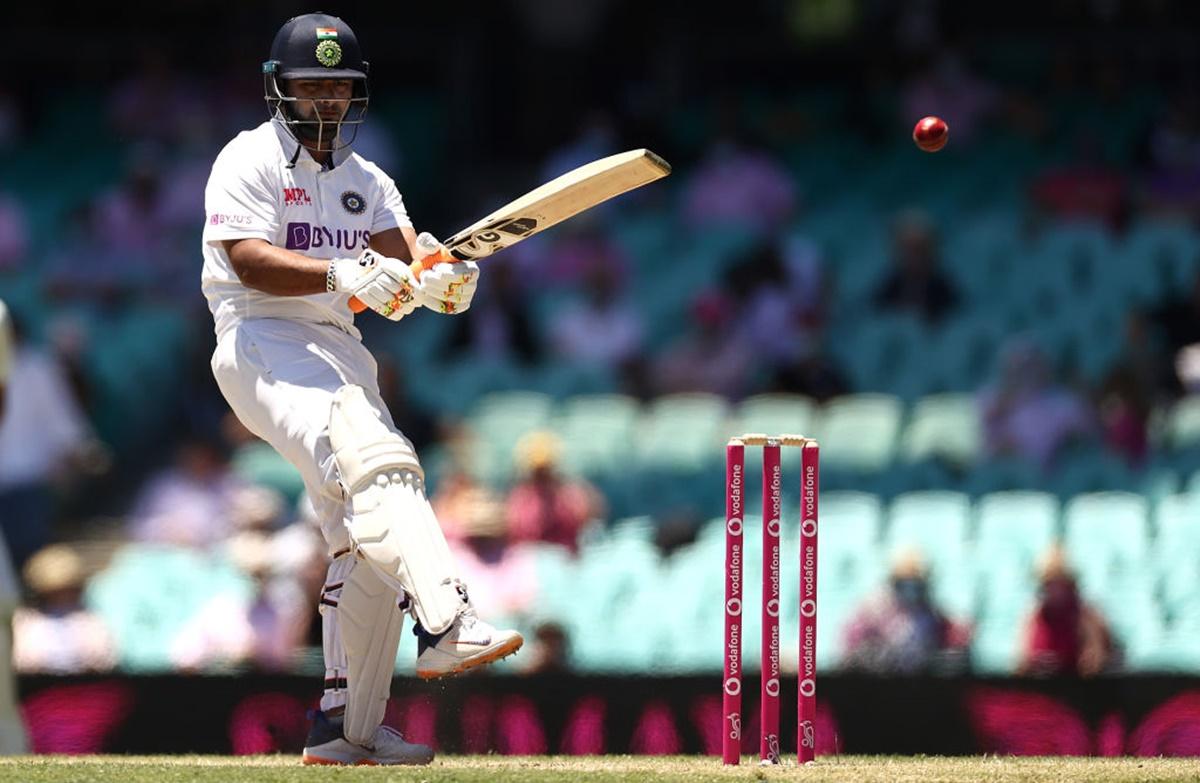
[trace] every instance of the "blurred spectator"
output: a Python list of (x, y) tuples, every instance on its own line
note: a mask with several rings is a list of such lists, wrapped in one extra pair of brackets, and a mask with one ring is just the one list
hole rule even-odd
[(1105, 161), (1101, 149), (1101, 140), (1085, 130), (1076, 138), (1074, 160), (1044, 170), (1032, 181), (1031, 198), (1047, 214), (1057, 219), (1090, 219), (1103, 221), (1114, 229), (1123, 228), (1127, 221), (1129, 204), (1127, 177), (1123, 172)]
[(980, 125), (997, 106), (997, 90), (971, 74), (960, 56), (956, 52), (947, 51), (940, 54), (930, 67), (917, 76), (906, 88), (902, 100), (905, 114), (904, 123), (907, 128), (921, 118), (930, 115), (940, 116), (951, 127), (954, 145), (969, 144), (976, 136)]
[(21, 139), (24, 128), (24, 120), (19, 101), (6, 85), (0, 85), (0, 151), (6, 151), (15, 146)]
[(999, 379), (981, 394), (980, 407), (985, 439), (985, 448), (990, 456), (1014, 456), (1030, 460), (1044, 467), (1050, 465), (1061, 448), (1073, 439), (1085, 438), (1094, 434), (1093, 414), (1080, 396), (1053, 381), (1044, 354), (1033, 344), (1022, 339), (1009, 344), (1002, 353)]
[(1190, 287), (1180, 295), (1176, 296), (1164, 303), (1151, 314), (1151, 320), (1165, 342), (1165, 348), (1173, 355), (1185, 347), (1200, 343), (1200, 271), (1198, 271)]
[(809, 332), (818, 325), (822, 316), (820, 308), (821, 276), (818, 253), (815, 247), (799, 239), (786, 244), (778, 240), (760, 245), (726, 272), (725, 285), (738, 302), (739, 320), (746, 342), (755, 346), (756, 353), (772, 364), (787, 363), (798, 359), (807, 349), (810, 338)]
[(1126, 317), (1123, 351), (1107, 372), (1099, 387), (1097, 408), (1104, 437), (1110, 448), (1121, 454), (1133, 465), (1141, 465), (1147, 457), (1149, 420), (1154, 406), (1178, 389), (1178, 382), (1174, 379), (1169, 361), (1152, 338), (1145, 320), (1138, 312), (1132, 312)]
[(433, 510), (445, 537), (450, 541), (458, 541), (465, 537), (469, 519), (475, 511), (475, 506), (484, 498), (490, 499), (491, 491), (460, 464), (455, 464), (436, 481), (436, 491), (431, 499)]
[(96, 227), (101, 244), (119, 257), (121, 282), (127, 285), (149, 285), (160, 271), (163, 261), (171, 261), (174, 255), (165, 253), (168, 237), (168, 222), (163, 212), (166, 194), (161, 173), (163, 162), (159, 156), (142, 149), (132, 160), (124, 180), (116, 187), (102, 194), (96, 201)]
[(5, 193), (0, 193), (0, 271), (12, 271), (18, 269), (26, 258), (29, 237), (28, 220), (24, 210), (18, 202)]
[(579, 533), (587, 523), (605, 515), (603, 499), (591, 485), (579, 479), (567, 479), (560, 474), (558, 467), (561, 445), (557, 437), (547, 432), (538, 431), (525, 435), (517, 445), (515, 456), (520, 479), (509, 492), (506, 502), (509, 532), (514, 541), (542, 541), (564, 545), (573, 552), (577, 550)]
[(298, 502), (304, 491), (303, 479), (296, 468), (269, 445), (248, 430), (224, 402), (225, 412), (220, 421), (220, 427), (223, 443), (230, 451), (229, 462), (230, 470), (240, 481), (272, 490), (288, 502)]
[(451, 543), (451, 549), (474, 604), (481, 613), (490, 616), (512, 616), (529, 610), (537, 596), (537, 569), (530, 550), (511, 541), (506, 520), (504, 503), (484, 487), (477, 486), (459, 495), (456, 537)]
[(13, 361), (14, 345), (13, 331), (8, 309), (4, 301), (0, 299), (0, 422), (2, 422), (5, 414), (5, 408), (6, 394), (9, 383), (11, 369)]
[(1186, 347), (1179, 351), (1176, 357), (1175, 367), (1180, 382), (1187, 394), (1200, 394), (1200, 342), (1198, 344)]
[(1172, 100), (1164, 117), (1152, 124), (1147, 146), (1147, 177), (1145, 183), (1145, 210), (1159, 214), (1176, 214), (1193, 220), (1200, 212), (1200, 100), (1190, 88), (1179, 92)]
[(550, 328), (558, 355), (568, 361), (614, 369), (637, 354), (641, 346), (643, 328), (641, 318), (637, 310), (622, 292), (621, 269), (598, 259), (592, 263), (584, 282), (585, 301), (576, 303), (560, 310)]
[(15, 318), (11, 320), (15, 341), (6, 393), (5, 415), (0, 422), (0, 526), (16, 568), (20, 568), (29, 556), (49, 540), (55, 502), (55, 487), (69, 481), (72, 471), (84, 457), (93, 442), (89, 425), (71, 388), (62, 365), (55, 355), (25, 341), (21, 322)]
[(204, 548), (226, 539), (232, 531), (237, 492), (246, 485), (231, 472), (226, 458), (217, 444), (205, 439), (192, 437), (186, 440), (177, 448), (173, 464), (151, 477), (138, 495), (129, 516), (130, 536), (138, 541)]
[(611, 118), (605, 112), (592, 110), (583, 120), (576, 136), (564, 145), (552, 151), (546, 158), (541, 167), (541, 181), (548, 181), (580, 166), (618, 152), (617, 137)]
[(1114, 644), (1106, 622), (1099, 612), (1080, 596), (1074, 575), (1067, 565), (1062, 550), (1055, 547), (1044, 559), (1039, 574), (1038, 602), (1026, 622), (1022, 640), (1021, 658), (1018, 668), (1018, 674), (1048, 676), (1077, 675), (1087, 677), (1101, 673), (1114, 662), (1115, 654)]
[(82, 593), (85, 580), (83, 564), (78, 554), (67, 545), (53, 545), (37, 552), (27, 563), (23, 571), (25, 582), (33, 599), (31, 606), (16, 610), (13, 620), (14, 643), (13, 654), (15, 666), (18, 672), (68, 674), (112, 669), (116, 660), (115, 646), (109, 630), (103, 621), (83, 606)]
[(753, 384), (754, 354), (745, 343), (739, 330), (732, 302), (720, 294), (708, 293), (697, 297), (690, 310), (692, 319), (690, 331), (666, 348), (656, 359), (652, 369), (654, 386), (659, 394), (686, 392), (709, 392), (732, 398), (740, 398)]
[(203, 104), (204, 91), (191, 79), (171, 69), (171, 57), (166, 50), (147, 46), (139, 55), (139, 61), (133, 75), (109, 89), (109, 118), (114, 130), (124, 139), (153, 139), (170, 145), (188, 137), (196, 124), (210, 122), (209, 114)]
[(738, 226), (765, 233), (778, 228), (791, 218), (797, 200), (795, 184), (786, 169), (766, 152), (752, 147), (733, 137), (737, 134), (727, 132), (710, 146), (707, 156), (699, 163), (686, 186), (682, 198), (682, 218), (690, 228), (705, 228), (714, 225)]
[(515, 268), (502, 258), (487, 265), (487, 285), (481, 286), (469, 310), (454, 320), (449, 346), (452, 352), (471, 356), (478, 360), (498, 361), (515, 360), (523, 364), (536, 364), (541, 358), (541, 346), (529, 314), (532, 309)]
[(949, 278), (941, 271), (937, 238), (933, 225), (924, 213), (916, 211), (901, 213), (893, 226), (892, 239), (893, 268), (877, 288), (874, 297), (875, 306), (881, 310), (910, 312), (930, 323), (940, 322), (958, 304), (958, 294)]
[(842, 368), (838, 366), (827, 350), (826, 342), (820, 333), (813, 333), (809, 342), (796, 360), (776, 368), (769, 385), (769, 392), (799, 394), (821, 402), (849, 393), (852, 389)]
[[(103, 237), (101, 228), (102, 222), (95, 201), (86, 201), (70, 210), (46, 259), (45, 280), (48, 294), (55, 300), (65, 300), (68, 305), (75, 306), (75, 300), (82, 299), (104, 303), (118, 300), (129, 293), (126, 277), (127, 261), (119, 250), (109, 245)], [(80, 257), (88, 257), (88, 263), (83, 265), (77, 263)]]
[(219, 592), (187, 623), (171, 643), (172, 663), (187, 671), (246, 663), (264, 671), (284, 671), (290, 667), (307, 634), (312, 594), (303, 594), (295, 581), (279, 571), (276, 548), (270, 536), (261, 533), (241, 535), (228, 547), (232, 562), (252, 580), (253, 590), (249, 600), (232, 591)]
[(532, 643), (522, 655), (522, 673), (530, 675), (537, 674), (570, 673), (569, 639), (565, 628), (557, 622), (547, 621), (539, 624), (534, 628)]
[(398, 361), (393, 353), (389, 352), (377, 354), (379, 390), (396, 427), (413, 445), (417, 452), (421, 453), (437, 437), (435, 416), (411, 397), (410, 379), (405, 365)]
[(844, 630), (846, 655), (843, 665), (847, 668), (881, 674), (916, 674), (951, 665), (963, 665), (969, 633), (951, 622), (931, 601), (929, 594), (928, 571), (921, 557), (912, 551), (900, 555), (893, 565), (886, 590), (869, 600), (852, 615)]

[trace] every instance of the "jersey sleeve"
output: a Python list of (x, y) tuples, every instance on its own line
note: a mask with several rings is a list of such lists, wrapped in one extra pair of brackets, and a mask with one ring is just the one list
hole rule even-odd
[(207, 244), (230, 239), (259, 238), (269, 241), (277, 234), (280, 222), (279, 188), (273, 188), (261, 162), (244, 160), (229, 147), (216, 159), (205, 190), (206, 219), (202, 240)]
[(402, 198), (392, 179), (379, 171), (377, 178), (380, 194), (374, 209), (371, 230), (373, 234), (389, 229), (411, 227), (412, 222), (408, 215)]

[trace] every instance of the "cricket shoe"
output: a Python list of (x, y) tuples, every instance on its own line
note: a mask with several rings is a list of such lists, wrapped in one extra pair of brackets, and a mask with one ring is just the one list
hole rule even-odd
[(516, 653), (523, 644), (523, 636), (514, 630), (499, 630), (479, 618), (472, 607), (463, 610), (446, 631), (436, 635), (428, 633), (418, 623), (413, 630), (418, 638), (418, 650), (416, 673), (421, 679), (432, 679), (460, 673), (479, 666), (489, 664)]
[(306, 765), (427, 765), (433, 760), (434, 752), (429, 746), (406, 742), (398, 731), (386, 726), (377, 727), (371, 746), (358, 745), (344, 738), (342, 716), (329, 716), (317, 710), (303, 751), (302, 762)]

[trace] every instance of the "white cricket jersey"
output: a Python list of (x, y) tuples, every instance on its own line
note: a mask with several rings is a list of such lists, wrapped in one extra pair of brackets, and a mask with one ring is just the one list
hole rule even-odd
[(206, 221), (203, 236), (202, 289), (212, 312), (218, 337), (243, 319), (276, 318), (334, 324), (356, 335), (346, 293), (283, 297), (251, 289), (241, 284), (220, 241), (255, 237), (314, 258), (356, 257), (367, 245), (372, 234), (386, 229), (412, 226), (402, 200), (391, 178), (372, 163), (345, 149), (334, 154), (334, 167), (325, 170), (298, 144), (281, 124), (269, 121), (250, 131), (242, 132), (225, 146), (215, 161), (205, 192)]

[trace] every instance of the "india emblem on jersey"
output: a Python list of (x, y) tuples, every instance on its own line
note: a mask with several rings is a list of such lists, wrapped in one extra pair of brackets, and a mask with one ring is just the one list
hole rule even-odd
[(319, 63), (328, 68), (334, 67), (340, 63), (342, 59), (342, 49), (336, 40), (326, 39), (319, 42), (316, 48), (316, 57)]
[(366, 203), (364, 197), (360, 194), (354, 191), (347, 191), (342, 193), (340, 198), (341, 204), (346, 211), (353, 215), (357, 215), (361, 214), (365, 211)]

